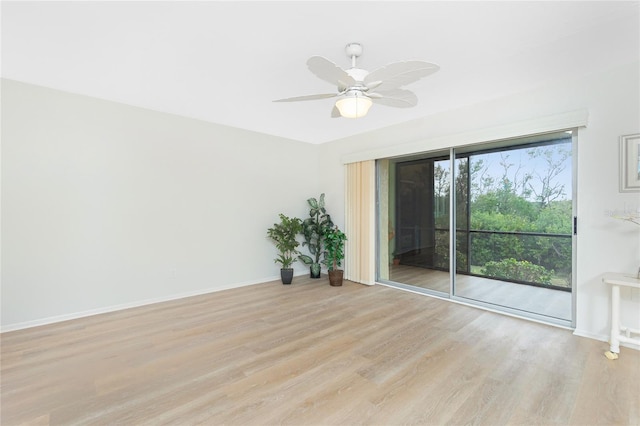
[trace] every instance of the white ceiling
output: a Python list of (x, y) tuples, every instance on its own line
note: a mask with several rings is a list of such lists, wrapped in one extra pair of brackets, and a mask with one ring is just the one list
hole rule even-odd
[[(556, 79), (571, 78), (640, 59), (640, 2), (601, 1), (471, 2), (331, 2), (242, 2), (23, 2), (2, 1), (2, 77), (312, 143), (320, 143), (418, 118), (437, 112), (529, 89)], [(367, 117), (360, 119), (329, 118), (334, 99), (292, 103), (272, 103), (274, 99), (334, 91), (332, 86), (314, 76), (306, 67), (306, 60), (313, 55), (323, 56), (347, 69), (350, 64), (343, 48), (348, 42), (360, 42), (365, 50), (357, 65), (369, 70), (400, 60), (417, 59), (439, 64), (442, 70), (407, 87), (419, 96), (418, 107), (403, 110), (374, 104)]]

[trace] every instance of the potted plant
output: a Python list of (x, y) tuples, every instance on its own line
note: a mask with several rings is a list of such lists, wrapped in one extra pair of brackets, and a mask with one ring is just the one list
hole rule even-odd
[(325, 257), (324, 262), (328, 269), (329, 280), (331, 286), (341, 286), (343, 279), (343, 270), (339, 269), (345, 256), (344, 251), (346, 236), (336, 225), (327, 231), (324, 238), (325, 252)]
[(324, 198), (326, 194), (322, 193), (317, 201), (314, 197), (307, 200), (310, 207), (309, 218), (305, 219), (302, 224), (302, 232), (304, 239), (303, 246), (307, 246), (311, 256), (307, 255), (300, 255), (299, 258), (302, 262), (310, 266), (310, 278), (320, 278), (320, 268), (321, 270), (320, 260), (321, 256), (324, 251), (324, 241), (326, 232), (333, 226), (330, 215), (326, 213)]
[(280, 219), (280, 223), (275, 223), (267, 232), (267, 236), (275, 242), (276, 248), (280, 252), (274, 263), (281, 263), (281, 279), (283, 284), (291, 284), (293, 277), (293, 270), (292, 265), (297, 259), (296, 257), (299, 253), (297, 249), (299, 243), (296, 239), (297, 234), (301, 233), (302, 227), (302, 221), (298, 218), (289, 218), (283, 214), (279, 214)]

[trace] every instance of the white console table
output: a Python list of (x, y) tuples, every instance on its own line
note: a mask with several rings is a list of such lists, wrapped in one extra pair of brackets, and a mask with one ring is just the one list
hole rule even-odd
[(622, 326), (620, 323), (620, 287), (628, 287), (640, 289), (640, 279), (630, 274), (612, 273), (605, 273), (602, 279), (603, 282), (611, 286), (611, 320), (610, 345), (610, 350), (604, 353), (608, 359), (617, 359), (620, 350), (619, 346), (621, 342), (628, 343), (632, 343), (640, 345), (640, 337), (632, 337), (632, 334), (640, 335), (640, 330)]

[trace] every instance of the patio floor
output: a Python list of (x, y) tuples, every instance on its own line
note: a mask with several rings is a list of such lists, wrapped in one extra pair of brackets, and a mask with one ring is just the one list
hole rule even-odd
[[(456, 296), (510, 308), (563, 320), (571, 321), (571, 312), (572, 294), (569, 292), (546, 288), (507, 282), (493, 279), (457, 274), (456, 279)], [(428, 269), (404, 265), (393, 265), (389, 267), (390, 281), (441, 292), (449, 294), (449, 272)]]

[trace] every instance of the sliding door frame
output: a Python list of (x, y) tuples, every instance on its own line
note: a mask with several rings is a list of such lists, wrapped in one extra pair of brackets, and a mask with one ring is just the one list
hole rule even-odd
[[(422, 294), (450, 300), (462, 304), (481, 307), (488, 310), (569, 328), (575, 328), (577, 291), (576, 282), (577, 250), (577, 231), (575, 227), (577, 206), (577, 145), (578, 128), (568, 130), (571, 132), (571, 146), (572, 160), (571, 183), (573, 228), (571, 234), (571, 295), (570, 320), (561, 319), (518, 309), (501, 306), (478, 300), (465, 298), (456, 295), (457, 256), (457, 205), (455, 184), (457, 172), (456, 165), (456, 153), (458, 149), (463, 147), (449, 147), (448, 152), (450, 168), (449, 181), (449, 290), (448, 294), (426, 288), (412, 286), (407, 284), (399, 283), (388, 280), (380, 280), (380, 246), (382, 242), (380, 238), (381, 232), (376, 232), (376, 278), (379, 283)], [(376, 215), (379, 220), (380, 214), (381, 203), (379, 198), (381, 185), (379, 169), (379, 161), (376, 161)], [(383, 226), (378, 219), (376, 222), (378, 227)], [(423, 156), (428, 157), (429, 152), (424, 152)], [(433, 151), (434, 155), (443, 150)], [(516, 137), (508, 139), (519, 139)]]

